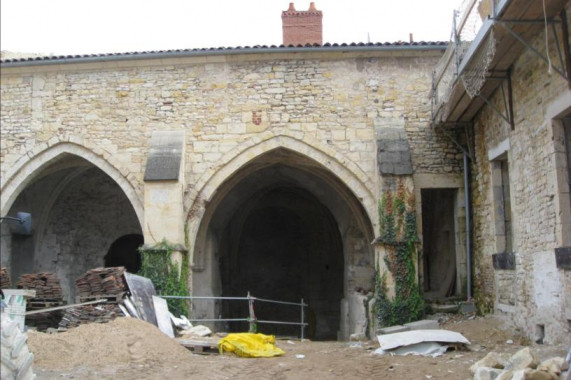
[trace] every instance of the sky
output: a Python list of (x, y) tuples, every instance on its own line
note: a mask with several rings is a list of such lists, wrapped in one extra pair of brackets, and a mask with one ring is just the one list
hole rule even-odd
[[(281, 12), (288, 8), (289, 0), (68, 0), (0, 0), (0, 49), (16, 52), (56, 54), (87, 54), (196, 48), (268, 45), (278, 45), (282, 44)], [(337, 43), (409, 41), (409, 33), (413, 33), (414, 41), (445, 41), (449, 39), (452, 26), (453, 9), (460, 7), (460, 0), (315, 0), (316, 7), (323, 12), (323, 42)], [(297, 10), (308, 10), (310, 1), (293, 1)]]

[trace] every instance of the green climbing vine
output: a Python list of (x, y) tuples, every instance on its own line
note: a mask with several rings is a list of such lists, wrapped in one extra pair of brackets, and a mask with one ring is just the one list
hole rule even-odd
[[(171, 254), (174, 248), (164, 240), (152, 247), (140, 248), (142, 260), (141, 270), (137, 273), (152, 280), (158, 295), (184, 296), (188, 296), (187, 284), (188, 270), (188, 257), (184, 256), (179, 277), (179, 266), (171, 261)], [(188, 301), (181, 299), (167, 299), (169, 310), (174, 316), (188, 315)]]
[(392, 275), (395, 285), (395, 299), (390, 299), (387, 293), (386, 273), (382, 273), (377, 265), (375, 297), (375, 314), (380, 327), (402, 324), (418, 320), (423, 316), (424, 308), (424, 302), (416, 278), (415, 262), (417, 257), (416, 246), (418, 240), (416, 225), (416, 214), (413, 194), (406, 191), (403, 184), (399, 183), (398, 189), (394, 195), (390, 190), (386, 192), (379, 203), (380, 242), (385, 246), (387, 253), (384, 258), (385, 265)]

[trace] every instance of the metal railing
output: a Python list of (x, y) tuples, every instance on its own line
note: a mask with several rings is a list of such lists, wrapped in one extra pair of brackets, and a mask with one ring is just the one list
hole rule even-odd
[[(300, 337), (302, 341), (305, 337), (305, 328), (309, 324), (305, 322), (306, 315), (305, 308), (309, 306), (307, 305), (302, 298), (300, 303), (281, 301), (255, 297), (248, 292), (247, 297), (226, 297), (204, 296), (173, 296), (161, 295), (162, 298), (167, 299), (209, 300), (214, 301), (224, 300), (229, 301), (248, 301), (248, 317), (240, 318), (203, 318), (187, 319), (191, 322), (249, 322), (249, 332), (257, 332), (257, 324), (296, 325), (300, 326)], [(254, 302), (260, 302), (278, 304), (288, 306), (295, 306), (300, 307), (300, 322), (267, 320), (257, 318), (255, 313)]]
[(432, 87), (431, 93), (433, 121), (435, 114), (442, 106), (448, 102), (451, 90), (459, 77), (459, 69), (466, 53), (468, 49), (476, 37), (483, 23), (480, 11), (493, 15), (497, 6), (498, 0), (463, 0), (458, 10), (454, 11), (451, 34), (448, 47), (444, 55), (436, 66), (433, 72)]

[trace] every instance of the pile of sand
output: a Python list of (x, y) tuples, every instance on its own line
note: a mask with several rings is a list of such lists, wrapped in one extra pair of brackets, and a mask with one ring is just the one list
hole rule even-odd
[(103, 324), (96, 323), (83, 325), (63, 333), (51, 334), (29, 331), (28, 336), (28, 342), (29, 348), (35, 355), (34, 363), (43, 368), (55, 370), (71, 369), (79, 366), (97, 368), (112, 364), (131, 364), (131, 363), (152, 365), (156, 363), (178, 363), (190, 359), (192, 354), (173, 339), (165, 335), (155, 326), (143, 321), (132, 318), (118, 318), (113, 321)]

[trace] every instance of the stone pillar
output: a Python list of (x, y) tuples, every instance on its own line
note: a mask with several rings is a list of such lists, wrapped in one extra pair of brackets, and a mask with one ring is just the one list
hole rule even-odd
[(183, 193), (184, 181), (184, 131), (154, 131), (150, 143), (150, 149), (145, 172), (144, 206), (145, 214), (143, 230), (145, 246), (152, 247), (165, 240), (174, 249), (170, 259), (181, 269), (184, 255), (187, 251), (184, 239)]

